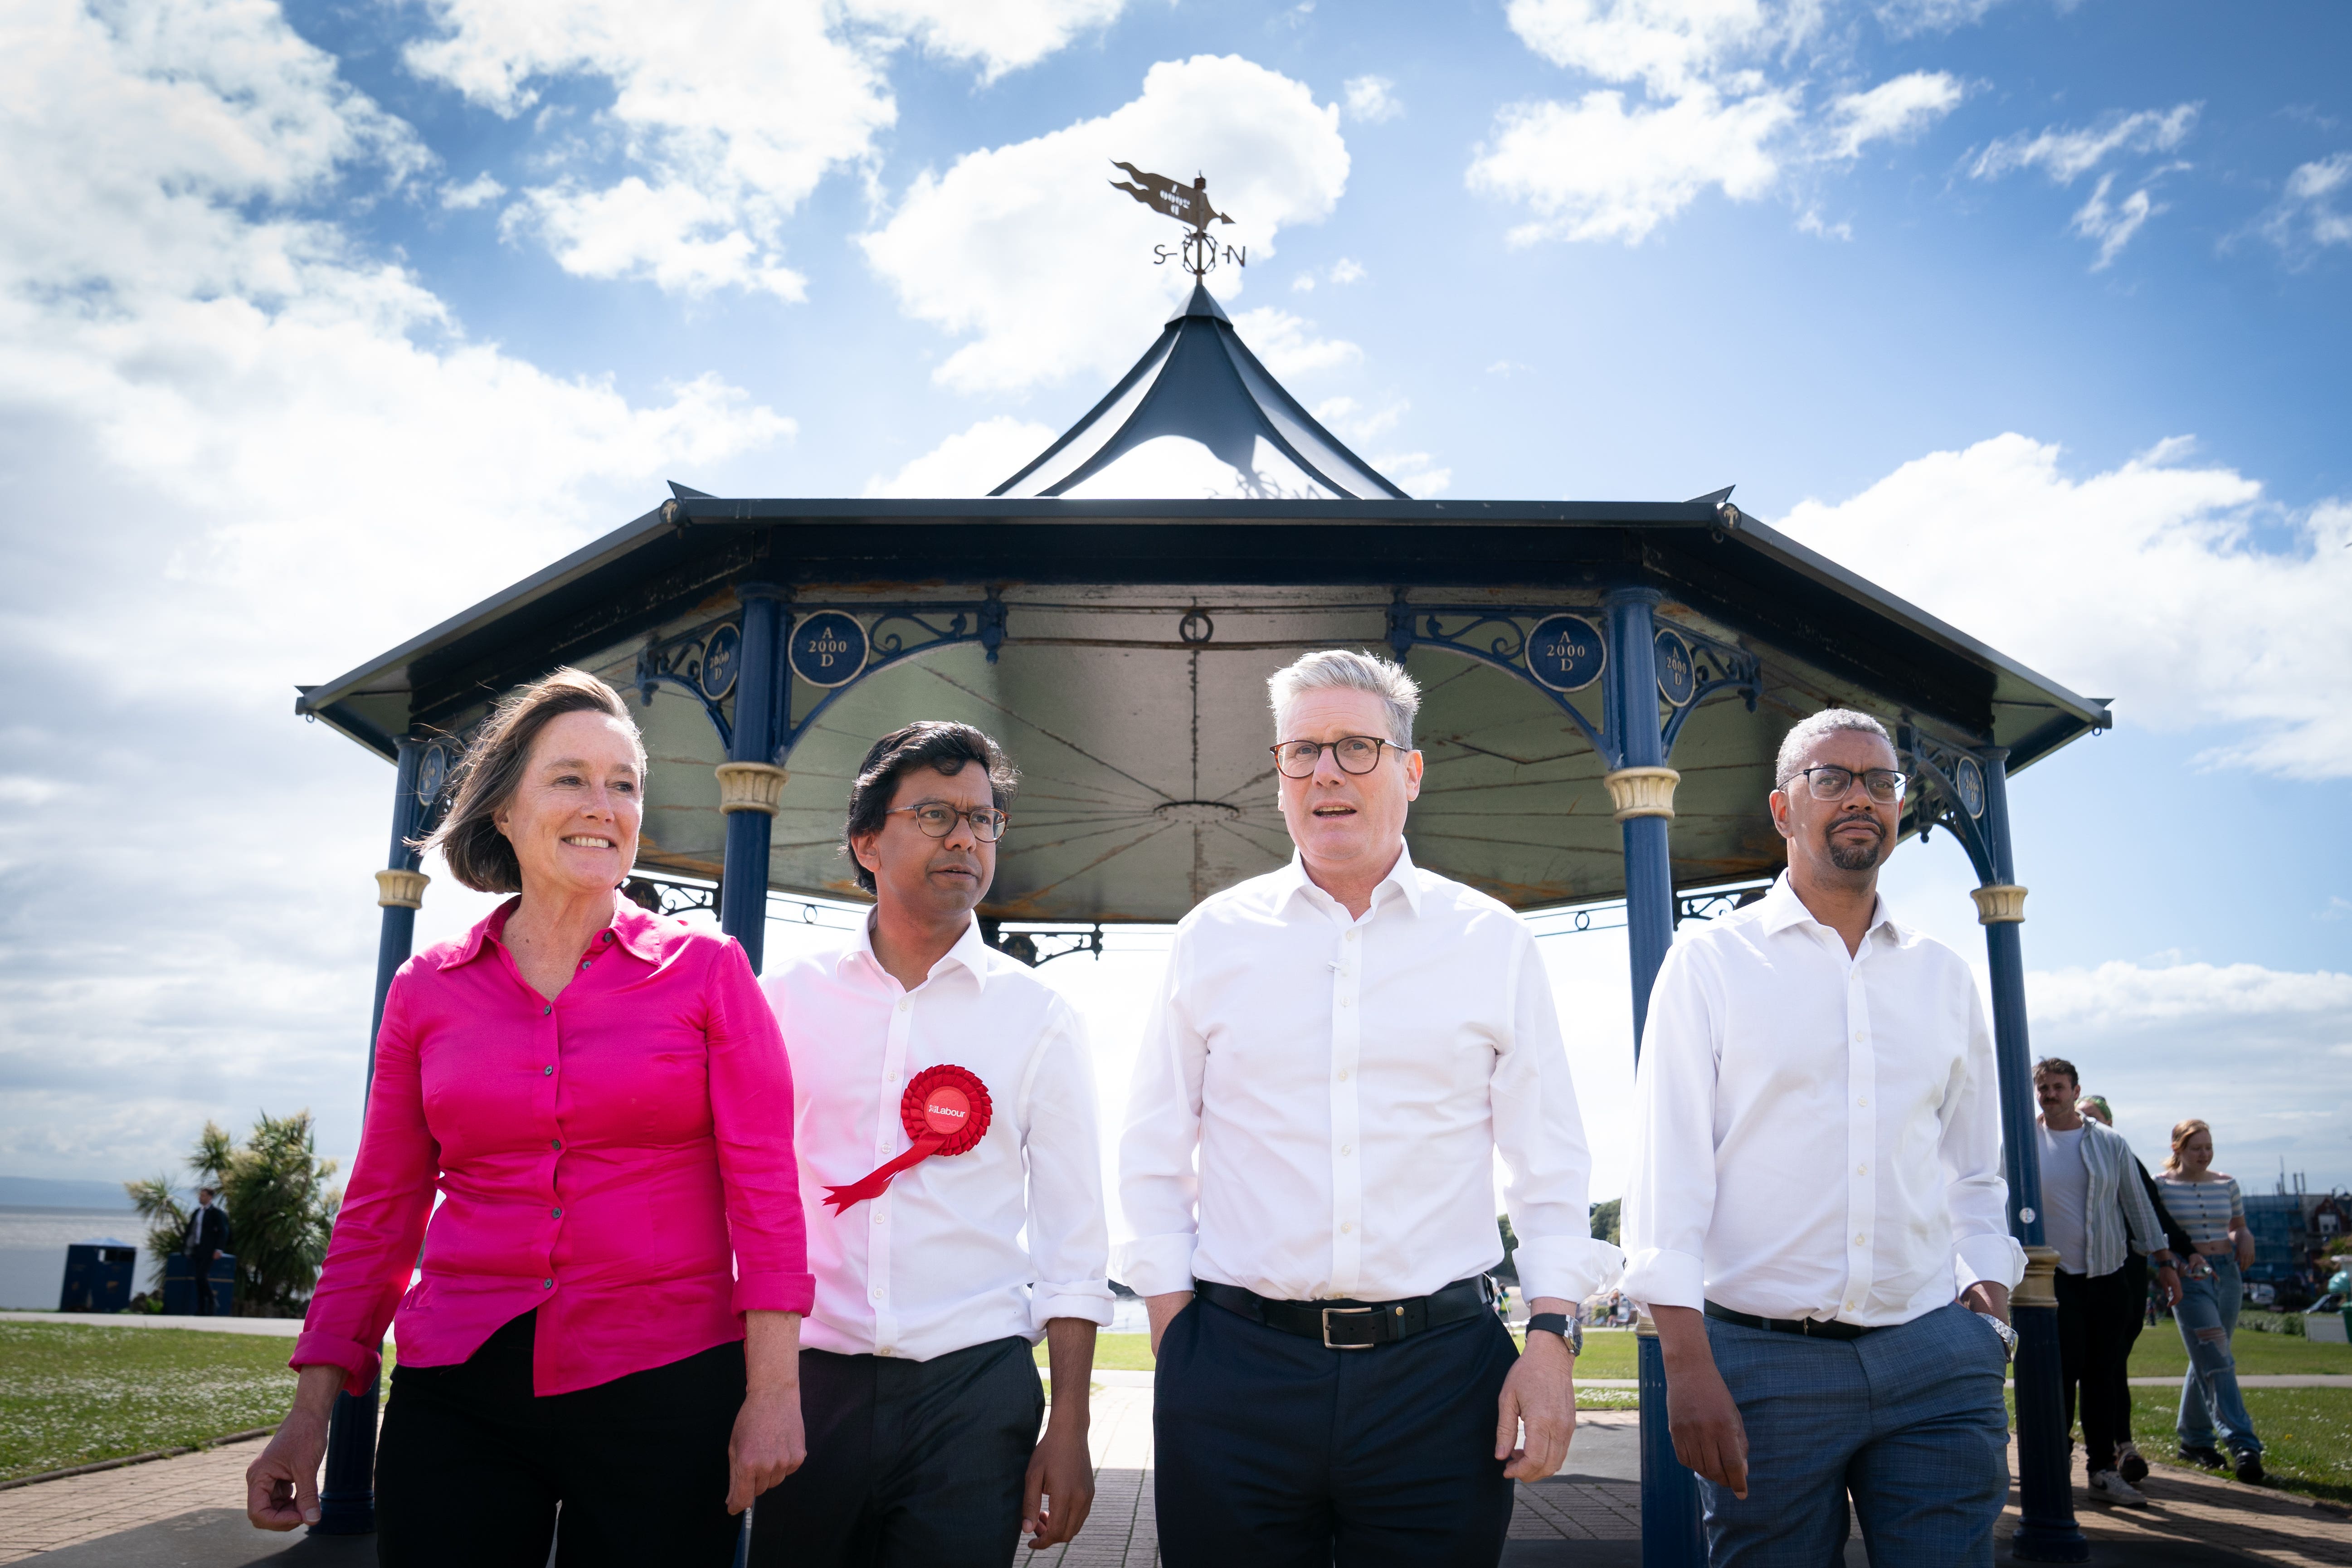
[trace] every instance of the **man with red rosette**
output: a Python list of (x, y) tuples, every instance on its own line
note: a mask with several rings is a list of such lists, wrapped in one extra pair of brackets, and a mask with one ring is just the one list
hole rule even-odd
[[(1170, 1568), (1257, 1563), (1496, 1565), (1502, 1554), (1517, 1482), (1538, 1480), (1559, 1468), (1573, 1432), (1576, 1304), (1615, 1277), (1617, 1249), (1589, 1234), (1587, 1149), (1547, 973), (1524, 923), (1495, 899), (1414, 866), (1402, 835), (1423, 766), (1411, 742), (1419, 690), (1399, 667), (1362, 653), (1310, 653), (1271, 679), (1277, 801), (1298, 855), (1288, 866), (1208, 898), (1180, 924), (1138, 1065), (1122, 1147), (1123, 1279), (1147, 1299), (1156, 1354), (1155, 1443), (1159, 1545)], [(1531, 1316), (1523, 1355), (1497, 1318), (1488, 1271), (1504, 1259), (1494, 1200), (1497, 1154)]]
[[(845, 847), (877, 908), (847, 943), (784, 964), (765, 982), (794, 1066), (796, 1140), (816, 1300), (802, 1329), (801, 1385), (809, 1457), (800, 1472), (758, 1501), (750, 1558), (756, 1564), (1003, 1568), (1026, 1534), (1036, 1548), (1071, 1540), (1093, 1500), (1087, 1395), (1096, 1331), (1112, 1319), (1094, 1083), (1082, 1025), (1055, 992), (984, 941), (972, 912), (990, 887), (1015, 775), (995, 742), (970, 725), (926, 721), (885, 736), (868, 751), (850, 794)], [(1045, 1402), (1032, 1348), (1046, 1341), (1055, 1397), (1042, 1440)]]

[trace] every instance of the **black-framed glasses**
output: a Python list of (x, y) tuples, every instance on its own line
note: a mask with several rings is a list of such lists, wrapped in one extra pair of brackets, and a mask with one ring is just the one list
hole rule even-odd
[(935, 839), (943, 839), (950, 836), (959, 819), (969, 821), (975, 839), (991, 844), (999, 839), (1009, 820), (1005, 813), (992, 807), (978, 807), (968, 810), (961, 810), (944, 803), (929, 802), (908, 806), (889, 808), (886, 815), (910, 813), (920, 831)]
[(1898, 770), (1879, 768), (1856, 771), (1839, 766), (1818, 765), (1802, 770), (1798, 776), (1804, 777), (1810, 795), (1820, 801), (1841, 801), (1848, 795), (1855, 779), (1860, 776), (1872, 801), (1885, 805), (1899, 803), (1905, 796), (1908, 777)]
[(1324, 750), (1330, 750), (1340, 771), (1355, 776), (1370, 773), (1380, 764), (1382, 748), (1393, 744), (1380, 738), (1357, 735), (1325, 742), (1299, 740), (1278, 742), (1270, 747), (1282, 774), (1294, 779), (1307, 779), (1315, 773)]

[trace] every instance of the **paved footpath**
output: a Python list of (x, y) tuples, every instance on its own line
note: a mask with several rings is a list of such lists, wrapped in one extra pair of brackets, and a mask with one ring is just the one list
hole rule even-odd
[[(374, 1561), (372, 1540), (269, 1536), (247, 1527), (242, 1516), (242, 1474), (257, 1446), (245, 1441), (180, 1458), (0, 1491), (0, 1564), (38, 1559), (45, 1568), (353, 1568)], [(2312, 1506), (2285, 1494), (2161, 1466), (2147, 1485), (2154, 1505), (2144, 1510), (2112, 1510), (2090, 1501), (2077, 1459), (2076, 1511), (2094, 1544), (2092, 1563), (2173, 1568), (2256, 1563), (2288, 1568), (2352, 1568), (2352, 1511)], [(1582, 1416), (1568, 1469), (1560, 1477), (1519, 1489), (1503, 1568), (1632, 1568), (1639, 1563), (1638, 1427), (1632, 1412), (1591, 1412)], [(1021, 1552), (1020, 1563), (1056, 1568), (1157, 1568), (1150, 1388), (1123, 1378), (1095, 1390), (1091, 1438), (1097, 1472), (1095, 1508), (1076, 1542), (1043, 1553)], [(1858, 1540), (1849, 1544), (1846, 1563), (1858, 1568), (1864, 1561)], [(2004, 1541), (2017, 1522), (2014, 1494), (2000, 1531)]]

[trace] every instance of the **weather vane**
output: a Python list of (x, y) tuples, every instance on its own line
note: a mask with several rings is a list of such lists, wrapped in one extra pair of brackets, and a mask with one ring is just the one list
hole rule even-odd
[(1231, 225), (1234, 219), (1215, 210), (1208, 198), (1204, 176), (1199, 175), (1188, 185), (1162, 175), (1145, 172), (1124, 161), (1112, 161), (1131, 178), (1110, 183), (1114, 188), (1129, 194), (1135, 200), (1191, 226), (1191, 231), (1175, 250), (1164, 245), (1154, 246), (1156, 265), (1177, 257), (1186, 270), (1200, 279), (1223, 260), (1245, 268), (1246, 247), (1221, 246), (1207, 233), (1211, 221)]

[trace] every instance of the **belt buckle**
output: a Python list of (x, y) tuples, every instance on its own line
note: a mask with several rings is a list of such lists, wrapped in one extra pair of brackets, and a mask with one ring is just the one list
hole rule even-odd
[(1335, 1344), (1331, 1339), (1331, 1318), (1335, 1315), (1370, 1315), (1379, 1309), (1368, 1306), (1346, 1308), (1328, 1307), (1321, 1310), (1322, 1342), (1325, 1347), (1339, 1351), (1357, 1351), (1376, 1348), (1372, 1343), (1352, 1344)]

